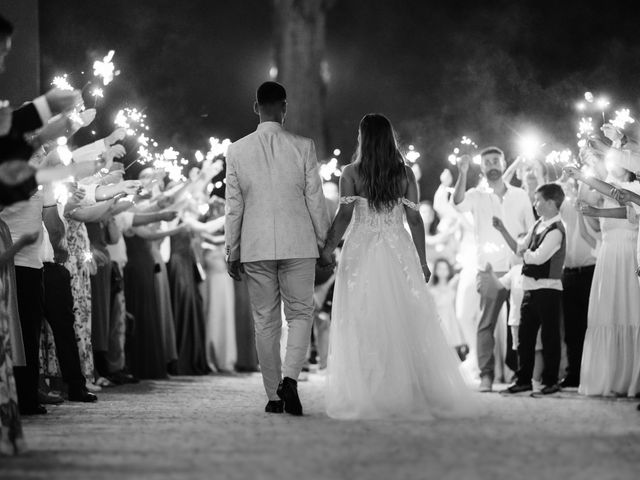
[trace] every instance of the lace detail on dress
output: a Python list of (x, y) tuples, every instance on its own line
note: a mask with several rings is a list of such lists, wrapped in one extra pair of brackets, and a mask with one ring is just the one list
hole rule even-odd
[(343, 197), (340, 197), (339, 203), (342, 204), (350, 204), (355, 202), (359, 197), (357, 196), (347, 196)]
[(402, 204), (403, 204), (413, 210), (418, 211), (419, 211), (419, 205), (405, 198), (402, 198)]

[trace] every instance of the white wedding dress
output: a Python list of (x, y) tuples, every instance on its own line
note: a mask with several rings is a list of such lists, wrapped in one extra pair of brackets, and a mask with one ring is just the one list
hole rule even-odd
[(391, 211), (377, 212), (369, 207), (367, 199), (360, 197), (344, 197), (340, 203), (356, 203), (352, 220), (346, 235), (335, 282), (326, 388), (326, 410), (329, 417), (341, 419), (406, 417), (412, 418), (453, 417), (470, 415), (477, 412), (476, 404), (459, 371), (460, 361), (444, 336), (433, 300), (425, 282), (418, 255), (410, 234), (405, 227), (404, 205), (417, 209), (416, 205), (403, 198)]

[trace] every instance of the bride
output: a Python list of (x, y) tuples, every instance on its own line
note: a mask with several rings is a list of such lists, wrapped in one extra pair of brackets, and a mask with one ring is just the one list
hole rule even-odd
[[(345, 168), (340, 181), (340, 207), (321, 253), (320, 264), (329, 264), (333, 252), (347, 230), (335, 283), (326, 388), (326, 409), (330, 417), (342, 419), (403, 417), (416, 418), (451, 417), (472, 414), (475, 405), (458, 369), (459, 361), (445, 339), (432, 297), (426, 288), (431, 274), (426, 264), (424, 227), (418, 209), (418, 191), (414, 174), (399, 151), (392, 125), (384, 115), (368, 114), (360, 121), (358, 143), (354, 162)], [(405, 229), (405, 218), (411, 233)]]

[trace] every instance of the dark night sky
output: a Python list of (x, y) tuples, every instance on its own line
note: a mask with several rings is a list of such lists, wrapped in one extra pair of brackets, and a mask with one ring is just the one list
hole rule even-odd
[[(389, 115), (404, 141), (414, 143), (423, 154), (422, 163), (426, 171), (425, 194), (433, 189), (439, 171), (457, 138), (468, 134), (481, 145), (498, 144), (514, 157), (516, 133), (536, 128), (548, 144), (574, 145), (577, 116), (572, 105), (587, 90), (609, 94), (615, 106), (625, 105), (640, 113), (640, 8), (620, 2), (558, 0), (474, 2), (450, 0), (444, 2), (369, 0), (338, 0), (329, 15), (327, 55), (331, 72), (328, 101), (331, 146), (342, 148), (344, 161), (353, 150), (358, 122), (363, 114), (374, 110)], [(115, 48), (115, 63), (123, 72), (109, 88), (100, 120), (105, 128), (112, 110), (126, 102), (145, 107), (157, 138), (182, 149), (205, 148), (208, 136), (238, 138), (254, 129), (256, 121), (251, 109), (254, 88), (267, 77), (272, 62), (270, 0), (215, 1), (211, 0), (94, 0), (42, 0), (41, 9), (42, 76), (45, 86), (59, 70), (76, 74), (75, 85), (85, 83), (77, 74), (90, 68), (93, 59)]]

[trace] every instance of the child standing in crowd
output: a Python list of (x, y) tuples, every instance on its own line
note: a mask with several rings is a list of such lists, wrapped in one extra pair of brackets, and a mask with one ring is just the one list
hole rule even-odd
[(558, 184), (545, 184), (536, 189), (534, 207), (540, 218), (521, 242), (517, 242), (510, 236), (501, 220), (496, 217), (493, 218), (494, 227), (502, 234), (510, 248), (523, 258), (522, 274), (524, 294), (521, 309), (521, 323), (518, 334), (518, 352), (519, 366), (516, 383), (503, 392), (513, 394), (532, 391), (532, 381), (535, 359), (535, 348), (538, 330), (541, 330), (544, 364), (541, 393), (546, 395), (559, 392), (558, 375), (560, 359), (560, 324), (562, 312), (562, 269), (564, 262), (566, 246), (566, 237), (565, 230), (559, 215), (559, 210), (564, 200), (564, 193)]

